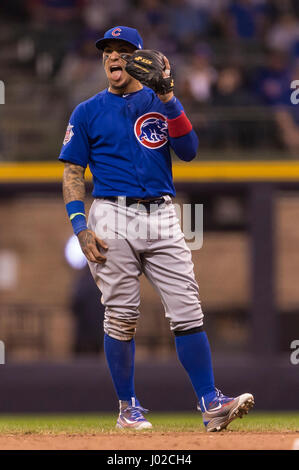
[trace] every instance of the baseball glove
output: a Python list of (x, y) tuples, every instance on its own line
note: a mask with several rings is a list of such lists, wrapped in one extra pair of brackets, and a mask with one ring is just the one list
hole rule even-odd
[(164, 57), (161, 52), (153, 50), (137, 50), (132, 55), (126, 54), (122, 54), (121, 56), (127, 63), (125, 69), (129, 74), (144, 85), (154, 90), (158, 94), (166, 94), (172, 91), (174, 87), (174, 81), (170, 74), (170, 70), (166, 70), (164, 61)]

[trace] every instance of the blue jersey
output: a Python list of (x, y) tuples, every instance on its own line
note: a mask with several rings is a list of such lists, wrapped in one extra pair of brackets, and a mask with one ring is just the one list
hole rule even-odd
[[(78, 105), (72, 113), (60, 155), (60, 160), (77, 164), (85, 168), (88, 164), (93, 177), (94, 188), (92, 193), (94, 197), (119, 196), (142, 198), (158, 197), (167, 194), (174, 196), (175, 192), (172, 176), (172, 169), (170, 147), (184, 160), (191, 160), (196, 154), (198, 142), (196, 135), (193, 130), (186, 136), (175, 138), (169, 137), (168, 131), (167, 118), (175, 118), (171, 104), (164, 104), (151, 89), (144, 87), (139, 91), (125, 95), (117, 95), (105, 90)], [(184, 108), (175, 97), (176, 103), (176, 114)]]

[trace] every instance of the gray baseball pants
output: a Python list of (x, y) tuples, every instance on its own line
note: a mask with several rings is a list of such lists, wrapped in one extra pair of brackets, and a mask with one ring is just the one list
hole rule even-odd
[(139, 316), (140, 294), (139, 277), (143, 272), (157, 291), (162, 301), (166, 316), (169, 320), (171, 330), (175, 333), (201, 327), (203, 323), (203, 315), (200, 302), (197, 282), (195, 281), (191, 252), (186, 243), (177, 218), (174, 206), (169, 196), (165, 196), (165, 203), (154, 208), (149, 214), (141, 204), (128, 207), (120, 202), (124, 199), (120, 197), (118, 203), (104, 199), (95, 199), (90, 210), (88, 220), (88, 227), (95, 232), (97, 236), (106, 242), (108, 246), (106, 254), (107, 260), (105, 264), (100, 264), (89, 262), (90, 269), (94, 279), (102, 294), (102, 302), (105, 307), (104, 332), (113, 338), (126, 341), (132, 339), (135, 333), (137, 320)]

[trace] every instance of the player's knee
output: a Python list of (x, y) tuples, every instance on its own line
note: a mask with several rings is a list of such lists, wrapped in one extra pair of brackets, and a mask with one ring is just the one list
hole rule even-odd
[(204, 330), (203, 326), (199, 326), (201, 327), (195, 327), (190, 329), (184, 330), (173, 330), (174, 336), (184, 336), (192, 334), (199, 333), (203, 332)]
[(111, 337), (123, 341), (129, 341), (135, 336), (136, 330), (137, 321), (139, 312), (134, 312), (134, 315), (131, 315), (126, 318), (122, 317), (117, 317), (114, 311), (114, 315), (109, 311), (105, 312), (104, 323), (104, 332)]
[(170, 322), (170, 328), (172, 332), (173, 332), (175, 336), (180, 336), (184, 335), (191, 334), (203, 331), (203, 315), (202, 317), (195, 320), (191, 322), (189, 321), (187, 322), (183, 320), (182, 321)]

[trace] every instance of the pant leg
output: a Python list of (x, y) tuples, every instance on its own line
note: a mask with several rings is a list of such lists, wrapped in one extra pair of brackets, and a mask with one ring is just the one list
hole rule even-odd
[(89, 262), (89, 266), (94, 279), (102, 294), (102, 302), (105, 307), (104, 326), (104, 332), (113, 338), (126, 341), (132, 339), (135, 333), (137, 320), (139, 316), (140, 294), (140, 288), (139, 277), (141, 274), (141, 267), (140, 256), (129, 241), (125, 239), (112, 236), (115, 229), (113, 218), (115, 214), (116, 209), (113, 204), (105, 204), (105, 208), (108, 214), (105, 218), (105, 224), (109, 224), (110, 216), (112, 221), (105, 234), (101, 229), (101, 200), (95, 200), (90, 210), (88, 222), (88, 226), (92, 230), (102, 239), (107, 243), (109, 249), (105, 253), (107, 260), (104, 265), (96, 263)]
[(161, 210), (157, 216), (161, 217), (161, 227), (170, 225), (170, 233), (176, 234), (173, 237), (163, 238), (163, 231), (161, 239), (151, 240), (148, 244), (147, 252), (143, 256), (143, 270), (146, 275), (158, 292), (162, 300), (165, 310), (165, 315), (170, 321), (170, 326), (172, 331), (185, 331), (203, 326), (203, 314), (200, 301), (198, 285), (195, 279), (191, 252), (186, 243), (175, 214), (174, 206), (171, 204)]

